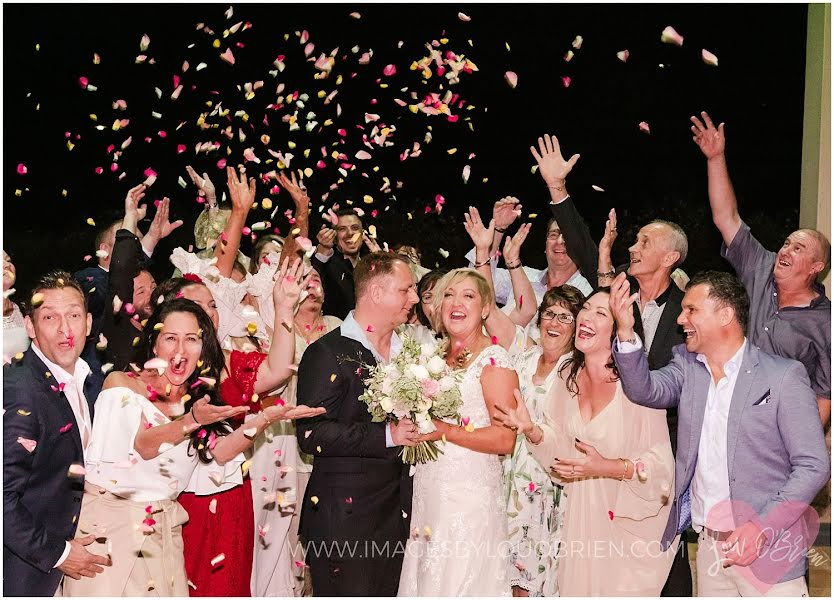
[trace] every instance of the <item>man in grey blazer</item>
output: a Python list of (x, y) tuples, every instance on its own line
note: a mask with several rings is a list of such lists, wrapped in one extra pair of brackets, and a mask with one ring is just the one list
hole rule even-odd
[(818, 517), (809, 504), (829, 478), (830, 466), (814, 393), (802, 363), (762, 352), (745, 338), (750, 304), (742, 282), (728, 273), (703, 272), (689, 282), (678, 321), (685, 331), (686, 343), (673, 349), (673, 359), (666, 367), (650, 372), (641, 342), (633, 330), (632, 304), (635, 299), (623, 274), (612, 285), (611, 310), (618, 324), (614, 355), (624, 391), (632, 402), (658, 409), (678, 407), (678, 450), (676, 458), (675, 499), (662, 543), (665, 549), (691, 521), (699, 536), (697, 563), (698, 594), (702, 596), (807, 595), (805, 555), (816, 533)]

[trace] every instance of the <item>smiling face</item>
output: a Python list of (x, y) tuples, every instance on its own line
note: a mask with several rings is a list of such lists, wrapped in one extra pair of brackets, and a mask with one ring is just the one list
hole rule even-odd
[(69, 286), (64, 288), (39, 290), (43, 297), (43, 301), (33, 312), (32, 316), (26, 316), (25, 323), (27, 334), (48, 359), (70, 373), (74, 372), (76, 362), (81, 354), (87, 336), (92, 326), (92, 317), (87, 313), (84, 303), (84, 298), (78, 290)]
[(156, 283), (151, 274), (147, 271), (141, 271), (134, 279), (134, 290), (132, 302), (137, 312), (141, 318), (148, 318), (153, 311), (151, 304), (151, 297), (156, 287)]
[(558, 303), (553, 303), (542, 310), (539, 328), (540, 336), (540, 345), (548, 356), (560, 356), (569, 351), (575, 334), (576, 321), (570, 309)]
[(825, 262), (820, 256), (822, 252), (818, 240), (804, 230), (799, 230), (790, 234), (777, 254), (773, 272), (775, 280), (779, 283), (783, 282), (812, 280), (825, 268)]
[(324, 292), (322, 282), (320, 276), (317, 271), (313, 270), (308, 281), (307, 288), (308, 295), (302, 303), (301, 307), (312, 306), (316, 307), (320, 310), (324, 300)]
[(337, 246), (344, 256), (357, 256), (363, 243), (362, 232), (362, 224), (357, 214), (338, 216), (338, 223), (336, 227), (337, 237)]
[(576, 321), (575, 347), (586, 355), (596, 352), (610, 352), (614, 325), (614, 320), (609, 307), (609, 294), (605, 292), (597, 292), (588, 298), (578, 313)]
[(203, 347), (201, 332), (197, 319), (193, 314), (185, 312), (173, 312), (166, 317), (160, 330), (153, 348), (154, 355), (168, 363), (165, 374), (172, 385), (183, 385), (194, 372), (200, 359)]
[(659, 269), (667, 269), (671, 272), (679, 256), (672, 248), (669, 229), (665, 225), (657, 223), (653, 223), (643, 227), (638, 233), (636, 243), (629, 248), (630, 260), (628, 274), (634, 276), (655, 274)]
[(469, 336), (475, 331), (479, 331), (489, 313), (489, 308), (486, 304), (486, 300), (482, 295), (475, 279), (471, 277), (464, 277), (453, 281), (444, 289), (440, 308), (440, 314), (445, 331), (453, 338), (465, 338)]
[(685, 342), (688, 352), (707, 354), (716, 343), (720, 342), (722, 329), (734, 318), (732, 309), (726, 306), (722, 306), (717, 300), (709, 297), (710, 287), (704, 284), (689, 286), (681, 303), (682, 310), (677, 320), (678, 324), (682, 326), (685, 336)]
[(182, 288), (182, 297), (192, 301), (199, 305), (204, 310), (211, 320), (215, 328), (218, 328), (219, 322), (219, 314), (216, 303), (213, 296), (209, 290), (205, 285), (196, 283)]
[(3, 290), (5, 291), (12, 288), (14, 286), (16, 279), (16, 269), (9, 255), (4, 250), (3, 257)]
[(546, 258), (549, 265), (561, 267), (565, 267), (574, 263), (567, 253), (564, 237), (555, 219), (549, 226), (546, 238)]

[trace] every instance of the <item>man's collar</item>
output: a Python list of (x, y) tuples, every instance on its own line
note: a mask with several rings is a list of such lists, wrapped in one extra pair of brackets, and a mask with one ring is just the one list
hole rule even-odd
[(79, 376), (82, 383), (91, 372), (89, 365), (84, 360), (79, 357), (75, 363), (74, 373), (68, 373), (65, 369), (51, 361), (45, 356), (34, 340), (31, 345), (33, 351), (50, 371), (58, 382), (66, 384), (75, 377)]
[[(670, 279), (667, 286), (664, 291), (653, 300), (657, 306), (663, 306), (667, 301), (672, 290), (672, 286), (677, 285)], [(642, 297), (640, 300), (642, 301)]]
[[(347, 338), (358, 342), (373, 354), (377, 362), (386, 362), (384, 358), (379, 354), (373, 344), (369, 341), (365, 332), (355, 318), (353, 309), (348, 314), (340, 326), (341, 335)], [(389, 355), (392, 359), (402, 349), (402, 342), (396, 331), (392, 332), (390, 351)]]

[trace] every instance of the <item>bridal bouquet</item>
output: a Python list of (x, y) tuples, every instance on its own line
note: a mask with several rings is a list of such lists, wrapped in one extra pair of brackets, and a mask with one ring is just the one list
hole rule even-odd
[[(367, 403), (373, 422), (396, 421), (407, 417), (416, 424), (421, 435), (436, 431), (431, 419), (452, 419), (460, 422), (459, 411), (462, 405), (459, 376), (446, 364), (444, 357), (446, 343), (420, 343), (410, 336), (405, 334), (401, 352), (390, 362), (369, 368), (370, 375), (365, 381), (367, 389), (359, 399)], [(436, 459), (441, 452), (434, 441), (426, 441), (414, 447), (404, 447), (401, 453), (403, 462), (409, 464), (424, 463)]]

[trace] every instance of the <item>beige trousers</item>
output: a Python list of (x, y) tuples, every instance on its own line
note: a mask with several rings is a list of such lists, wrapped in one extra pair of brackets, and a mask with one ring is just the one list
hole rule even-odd
[[(756, 596), (781, 597), (799, 597), (808, 596), (807, 585), (803, 577), (775, 584), (765, 589), (766, 583), (758, 587), (745, 576), (740, 568), (734, 566), (723, 568), (722, 561), (721, 543), (709, 537), (702, 530), (698, 540), (698, 548), (696, 557), (697, 591), (699, 597)], [(752, 572), (746, 569), (746, 574), (752, 578)]]
[[(177, 501), (134, 502), (114, 495), (87, 482), (76, 537), (84, 537), (94, 532), (98, 538), (86, 548), (90, 552), (111, 557), (112, 564), (94, 578), (71, 579), (65, 577), (63, 583), (63, 596), (135, 596), (146, 597), (189, 596), (183, 553), (182, 526), (188, 519), (187, 513)], [(144, 533), (138, 528), (148, 516), (155, 520), (152, 533)], [(145, 513), (149, 505), (152, 512)]]

